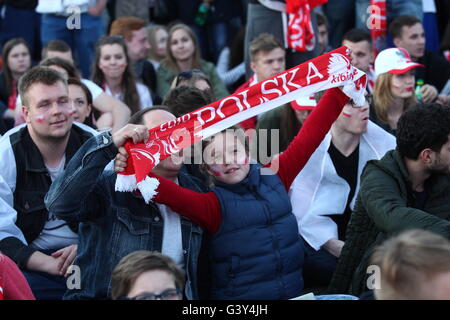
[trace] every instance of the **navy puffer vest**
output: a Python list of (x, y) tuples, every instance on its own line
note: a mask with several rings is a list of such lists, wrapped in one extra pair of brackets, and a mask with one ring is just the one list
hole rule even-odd
[(218, 183), (213, 190), (221, 203), (222, 222), (218, 232), (212, 236), (210, 247), (210, 254), (212, 266), (212, 299), (287, 299), (300, 295), (303, 289), (302, 267), (304, 260), (304, 250), (299, 234), (296, 219), (292, 212), (291, 204), (283, 184), (277, 175), (261, 175), (261, 165), (251, 165), (248, 177), (238, 184), (233, 185)]

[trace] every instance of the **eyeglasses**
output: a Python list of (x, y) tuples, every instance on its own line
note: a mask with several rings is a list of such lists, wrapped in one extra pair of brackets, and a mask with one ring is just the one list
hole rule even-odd
[(182, 292), (181, 289), (168, 289), (158, 294), (147, 292), (142, 293), (134, 297), (128, 298), (130, 297), (125, 298), (128, 300), (177, 300), (180, 296)]
[(189, 80), (194, 76), (192, 75), (197, 74), (202, 77), (207, 78), (207, 77), (201, 70), (197, 69), (191, 69), (193, 70), (184, 71), (178, 74), (175, 87), (176, 85), (177, 87), (182, 80)]

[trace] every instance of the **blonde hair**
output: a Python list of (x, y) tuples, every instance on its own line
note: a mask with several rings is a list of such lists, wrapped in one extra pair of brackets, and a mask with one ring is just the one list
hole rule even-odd
[(194, 33), (190, 27), (184, 24), (177, 24), (170, 28), (168, 35), (167, 42), (167, 55), (165, 59), (161, 63), (164, 65), (176, 74), (180, 73), (181, 71), (171, 50), (171, 43), (174, 32), (181, 29), (185, 31), (191, 39), (193, 41), (194, 47), (193, 59), (191, 69), (200, 69), (200, 63), (201, 59), (200, 50), (197, 39)]
[(380, 268), (381, 282), (381, 288), (375, 290), (374, 292), (377, 299), (385, 300), (404, 299), (421, 299), (426, 297), (422, 285), (427, 282), (439, 273), (450, 272), (450, 242), (445, 238), (439, 235), (423, 230), (410, 230), (388, 240), (374, 250), (371, 260), (371, 264), (376, 265)]
[(160, 30), (164, 30), (167, 34), (167, 29), (165, 26), (161, 25), (153, 25), (147, 28), (148, 32), (148, 38), (151, 48), (150, 48), (148, 57), (153, 60), (160, 61), (161, 57), (157, 55), (156, 50), (157, 46), (156, 39), (156, 33)]
[[(390, 107), (393, 103), (395, 98), (392, 93), (391, 86), (393, 74), (389, 73), (383, 73), (378, 76), (375, 82), (373, 95), (374, 107), (376, 114), (377, 118), (383, 123), (388, 123), (388, 111)], [(404, 111), (413, 105), (418, 103), (414, 94), (410, 97), (405, 99), (404, 104)]]
[(252, 40), (249, 46), (249, 51), (250, 61), (255, 62), (258, 54), (261, 52), (268, 53), (277, 48), (279, 48), (283, 49), (283, 48), (281, 44), (277, 39), (276, 37), (271, 34), (267, 33), (262, 33)]

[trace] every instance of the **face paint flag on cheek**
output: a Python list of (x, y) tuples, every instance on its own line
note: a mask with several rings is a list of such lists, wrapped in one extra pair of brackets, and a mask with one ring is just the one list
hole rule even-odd
[(35, 115), (35, 120), (39, 123), (41, 123), (45, 121), (45, 116), (43, 115), (37, 115), (36, 117)]
[(69, 108), (68, 115), (68, 116), (72, 116), (76, 113), (76, 109), (75, 108), (71, 108), (70, 110)]
[(211, 165), (209, 168), (213, 175), (217, 177), (220, 177), (222, 175), (220, 169), (217, 167), (219, 166)]
[[(365, 73), (352, 66), (350, 62), (350, 51), (347, 47), (342, 46), (263, 81), (259, 82), (244, 90), (236, 93), (149, 130), (149, 142), (133, 144), (132, 141), (127, 141), (124, 146), (130, 155), (128, 159), (125, 171), (118, 174), (115, 187), (115, 191), (132, 191), (139, 189), (144, 199), (148, 203), (156, 193), (156, 189), (159, 184), (158, 179), (147, 176), (151, 170), (158, 162), (179, 151), (201, 140), (208, 138), (238, 123), (291, 102), (301, 96), (309, 96), (317, 92), (336, 87), (342, 87), (342, 91), (354, 101), (357, 106), (363, 106), (365, 102), (364, 94), (367, 81)], [(182, 135), (175, 133), (183, 131)]]
[(343, 111), (342, 114), (344, 116), (350, 118), (352, 117), (352, 113), (348, 111)]

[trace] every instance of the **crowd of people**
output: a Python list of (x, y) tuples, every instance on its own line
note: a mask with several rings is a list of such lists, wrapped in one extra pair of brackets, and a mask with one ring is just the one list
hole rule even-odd
[[(450, 299), (450, 146), (450, 2), (386, 0), (386, 38), (375, 37), (363, 18), (371, 1), (315, 0), (296, 1), (286, 0), (183, 0), (84, 0), (59, 2), (47, 0), (0, 1), (0, 45), (2, 49), (0, 83), (0, 299), (69, 299), (190, 300), (293, 299), (311, 291), (320, 299)], [(158, 179), (157, 193), (148, 204), (139, 192), (116, 192), (116, 176), (125, 171), (128, 163), (127, 142), (148, 142), (149, 130), (271, 78), (288, 69), (342, 46), (349, 48), (351, 64), (366, 74), (365, 103), (360, 107), (340, 87), (299, 97), (274, 109), (248, 119), (193, 146), (204, 155), (200, 163), (192, 161), (196, 154), (185, 150), (159, 162), (148, 176)], [(307, 22), (294, 26), (303, 29), (302, 45), (289, 41), (296, 15), (292, 8), (302, 11)]]

